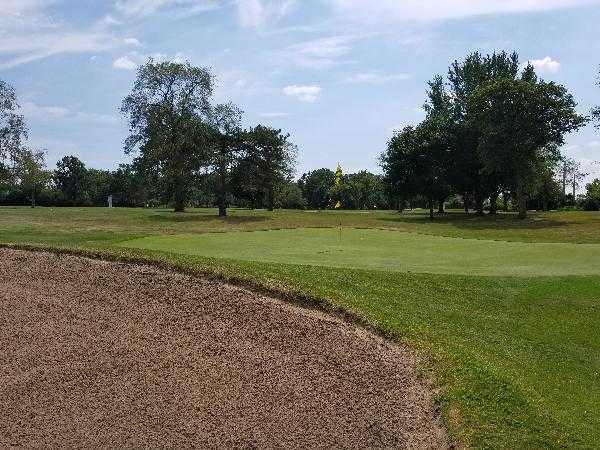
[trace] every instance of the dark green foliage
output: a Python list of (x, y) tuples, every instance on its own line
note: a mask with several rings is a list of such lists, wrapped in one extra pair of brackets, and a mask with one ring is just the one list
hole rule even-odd
[(277, 208), (290, 209), (302, 209), (306, 208), (307, 204), (306, 200), (303, 195), (298, 183), (294, 182), (287, 182), (279, 185), (275, 193), (275, 205)]
[(292, 175), (297, 149), (289, 140), (290, 134), (285, 134), (280, 130), (259, 125), (246, 131), (244, 137), (245, 155), (240, 161), (236, 175), (239, 188), (241, 195), (253, 200), (255, 204), (260, 199), (269, 210), (274, 210), (276, 189)]
[(65, 200), (72, 205), (84, 205), (89, 203), (90, 197), (90, 179), (88, 175), (88, 171), (85, 165), (81, 160), (74, 156), (66, 156), (57, 162), (57, 167), (54, 173), (55, 182), (58, 189), (62, 194)]
[(592, 211), (596, 211), (600, 210), (600, 179), (596, 178), (590, 183), (586, 184), (586, 193), (585, 197), (583, 201), (583, 206), (585, 210)]
[(335, 173), (326, 167), (303, 174), (298, 182), (303, 195), (307, 202), (309, 208), (314, 209), (325, 209), (332, 206), (332, 199), (331, 192), (335, 182)]
[(340, 191), (342, 205), (346, 209), (357, 209), (361, 210), (384, 209), (388, 209), (388, 198), (386, 194), (384, 181), (382, 176), (376, 175), (366, 171), (361, 171), (357, 173), (344, 175), (342, 185)]

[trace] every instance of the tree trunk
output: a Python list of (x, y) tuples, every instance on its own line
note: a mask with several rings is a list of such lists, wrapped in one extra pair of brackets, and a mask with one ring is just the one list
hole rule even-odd
[(217, 192), (218, 200), (219, 217), (227, 217), (226, 190), (226, 169), (223, 164), (219, 168), (218, 179), (218, 194)]
[(484, 216), (484, 199), (482, 195), (476, 192), (475, 197), (475, 202), (476, 214), (480, 216)]
[(398, 200), (397, 205), (397, 209), (398, 213), (402, 213), (404, 209), (405, 204), (403, 200)]
[(173, 197), (174, 203), (174, 208), (175, 212), (185, 212), (185, 196), (184, 189), (185, 191), (184, 183), (182, 177), (178, 176), (174, 183), (174, 193)]
[(434, 220), (434, 203), (433, 199), (430, 199), (429, 202), (429, 214), (430, 220)]
[(467, 193), (464, 193), (463, 198), (463, 202), (464, 206), (465, 214), (469, 215), (469, 197)]
[(268, 211), (273, 211), (274, 209), (274, 188), (273, 186), (269, 186), (267, 196), (268, 207)]
[(519, 188), (517, 191), (518, 213), (518, 217), (519, 219), (523, 219), (527, 218), (527, 197), (523, 190), (524, 189)]
[(504, 191), (502, 195), (503, 195), (503, 210), (504, 212), (508, 212), (508, 199), (509, 195), (508, 192)]
[(438, 209), (438, 214), (444, 214), (445, 210), (445, 204), (444, 206), (445, 200), (446, 199), (441, 199), (439, 200)]
[(35, 208), (36, 206), (36, 200), (35, 195), (36, 194), (32, 193), (31, 200), (31, 208)]
[(490, 197), (490, 214), (496, 214), (497, 212), (497, 203), (499, 195), (500, 194), (496, 191), (492, 193), (492, 194)]

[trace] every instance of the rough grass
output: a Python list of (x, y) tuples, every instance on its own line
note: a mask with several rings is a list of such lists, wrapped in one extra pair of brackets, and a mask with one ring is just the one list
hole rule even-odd
[[(600, 276), (514, 277), (410, 273), (298, 265), (292, 259), (286, 263), (254, 262), (150, 250), (128, 249), (117, 246), (130, 239), (169, 234), (280, 228), (343, 226), (389, 228), (432, 235), (519, 242), (547, 242), (600, 243), (600, 213), (552, 213), (533, 216), (528, 222), (519, 222), (511, 216), (480, 219), (456, 213), (441, 217), (432, 224), (419, 212), (403, 216), (390, 212), (362, 213), (259, 212), (237, 211), (227, 220), (217, 219), (213, 210), (199, 210), (181, 215), (159, 210), (23, 209), (0, 209), (0, 241), (94, 251), (113, 257), (139, 258), (164, 263), (185, 271), (213, 274), (228, 279), (241, 280), (273, 289), (285, 289), (329, 302), (357, 314), (390, 336), (409, 343), (429, 357), (431, 372), (442, 388), (439, 400), (452, 436), (459, 444), (480, 448), (594, 448), (600, 439)], [(597, 264), (598, 256), (590, 255), (590, 264)]]

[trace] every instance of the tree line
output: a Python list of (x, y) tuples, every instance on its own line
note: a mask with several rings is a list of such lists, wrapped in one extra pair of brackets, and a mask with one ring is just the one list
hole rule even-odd
[[(112, 171), (88, 168), (76, 156), (64, 156), (53, 170), (47, 170), (43, 153), (27, 146), (27, 128), (12, 87), (0, 80), (0, 204), (24, 204), (100, 206), (112, 195), (114, 206), (171, 206), (178, 212), (189, 206), (216, 206), (223, 217), (230, 205), (253, 208), (370, 209), (428, 207), (433, 218), (435, 204), (442, 213), (445, 206), (473, 209), (479, 214), (515, 207), (524, 218), (528, 208), (545, 209), (568, 205), (599, 209), (598, 180), (587, 186), (587, 195), (578, 199), (575, 192), (585, 175), (577, 162), (559, 154), (566, 134), (583, 126), (589, 119), (577, 113), (574, 98), (563, 86), (540, 79), (531, 64), (522, 68), (516, 53), (481, 54), (476, 52), (450, 66), (447, 77), (436, 76), (428, 84), (425, 120), (394, 133), (380, 159), (383, 175), (362, 171), (348, 175), (326, 168), (307, 172), (294, 182), (297, 148), (284, 131), (262, 125), (242, 127), (243, 112), (233, 103), (214, 104), (212, 97), (215, 80), (208, 69), (179, 63), (150, 61), (139, 67), (131, 93), (122, 101), (121, 110), (129, 125), (129, 134), (124, 143), (125, 152), (134, 159)], [(600, 107), (591, 114), (600, 119)]]

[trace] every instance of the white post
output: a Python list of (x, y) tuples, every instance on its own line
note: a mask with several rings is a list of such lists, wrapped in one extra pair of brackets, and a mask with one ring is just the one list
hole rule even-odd
[(113, 206), (113, 197), (114, 196), (110, 195), (108, 197), (108, 208), (112, 208)]

